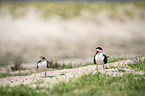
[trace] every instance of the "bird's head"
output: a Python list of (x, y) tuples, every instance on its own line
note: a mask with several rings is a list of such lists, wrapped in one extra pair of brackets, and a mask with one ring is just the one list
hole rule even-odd
[(44, 60), (47, 59), (43, 56), (40, 56), (39, 59), (40, 60)]
[(95, 56), (99, 53), (103, 51), (104, 50), (100, 47), (98, 47), (96, 48), (96, 52)]

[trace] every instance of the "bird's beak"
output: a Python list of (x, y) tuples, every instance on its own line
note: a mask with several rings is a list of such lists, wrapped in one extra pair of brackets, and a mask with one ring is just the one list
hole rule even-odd
[(97, 49), (95, 56), (97, 55), (99, 51)]

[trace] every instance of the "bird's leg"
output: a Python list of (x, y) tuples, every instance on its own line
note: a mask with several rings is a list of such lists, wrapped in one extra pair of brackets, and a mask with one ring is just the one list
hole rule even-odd
[(103, 64), (103, 68), (105, 68), (105, 64)]
[(46, 77), (46, 70), (45, 72), (45, 79)]
[(96, 70), (98, 70), (98, 65), (96, 63)]
[(41, 72), (40, 74), (40, 79), (41, 77)]

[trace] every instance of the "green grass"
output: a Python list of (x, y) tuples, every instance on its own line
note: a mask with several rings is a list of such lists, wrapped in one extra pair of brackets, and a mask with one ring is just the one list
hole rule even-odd
[(136, 59), (133, 63), (129, 63), (128, 66), (130, 66), (130, 67), (135, 69), (139, 71), (144, 71), (145, 73), (145, 59), (142, 57), (136, 57)]
[[(26, 85), (22, 85), (13, 87), (7, 86), (5, 87), (1, 86), (0, 89), (0, 94), (3, 96), (40, 96), (41, 93), (41, 96), (46, 96), (46, 94), (50, 96), (102, 96), (106, 95), (117, 96), (115, 95), (124, 96), (144, 96), (145, 92), (145, 88), (144, 83), (145, 85), (145, 78), (144, 80), (145, 74), (143, 75), (142, 75), (130, 73), (126, 73), (121, 76), (112, 76), (100, 73), (99, 71), (97, 74), (93, 74), (91, 73), (82, 76), (77, 79), (73, 80), (70, 79), (69, 82), (62, 81), (57, 84), (54, 85), (52, 89), (51, 88), (41, 87), (32, 88)], [(47, 91), (41, 92), (39, 91), (44, 89), (45, 90)]]
[(40, 93), (36, 92), (36, 90), (26, 85), (21, 85), (19, 86), (12, 87), (8, 86), (5, 87), (1, 86), (0, 89), (0, 96), (46, 96), (46, 93), (42, 92), (44, 93), (38, 92)]
[[(144, 56), (138, 56), (133, 58), (137, 59), (132, 62), (134, 63), (128, 63), (126, 66), (122, 67), (119, 68), (128, 68), (128, 66), (135, 69), (135, 70), (140, 71), (144, 71), (145, 73), (145, 61)], [(124, 57), (116, 57), (118, 58), (112, 57), (114, 58), (110, 58), (108, 63), (111, 63), (116, 62), (122, 60), (127, 60), (132, 58)], [(109, 66), (109, 68), (117, 68), (119, 72), (121, 70), (121, 71), (125, 71), (124, 70), (118, 68), (118, 67), (120, 63), (117, 63), (119, 64), (115, 67), (113, 66)]]
[[(135, 14), (138, 14), (134, 11), (136, 10), (140, 11), (145, 9), (145, 2), (136, 2), (118, 3), (107, 3), (95, 2), (91, 3), (73, 2), (69, 2), (57, 3), (59, 2), (51, 3), (53, 2), (45, 3), (36, 3), (32, 2), (34, 3), (0, 3), (0, 8), (1, 10), (4, 6), (7, 10), (8, 11), (4, 11), (10, 13), (14, 18), (21, 17), (21, 16), (25, 16), (27, 12), (28, 12), (30, 8), (32, 8), (36, 9), (37, 13), (43, 17), (44, 18), (48, 18), (52, 16), (57, 15), (63, 18), (67, 19), (76, 17), (85, 16), (84, 11), (94, 15), (98, 14), (100, 12), (105, 10), (109, 12), (108, 17), (112, 18), (112, 19), (116, 18), (121, 18), (120, 15), (120, 13), (122, 17), (123, 16), (134, 17)], [(7, 14), (5, 13), (1, 13), (1, 15)], [(132, 8), (129, 7), (131, 6)], [(121, 12), (120, 10), (121, 7)], [(133, 7), (133, 11), (132, 9)]]
[(143, 84), (145, 84), (144, 76), (132, 74), (124, 74), (123, 76), (119, 77), (115, 77), (99, 73), (95, 75), (92, 74), (84, 75), (77, 79), (72, 82), (72, 80), (71, 80), (68, 82), (61, 82), (53, 86), (52, 90), (49, 92), (53, 95), (58, 96), (97, 96), (101, 95), (102, 96), (106, 95), (117, 96), (115, 95), (124, 96), (130, 96), (139, 94), (139, 96), (143, 96), (145, 93), (144, 91), (145, 87)]
[(126, 57), (113, 57), (108, 59), (108, 63), (119, 62), (117, 61), (123, 60), (127, 60), (131, 58), (124, 56)]
[(20, 73), (14, 74), (4, 73), (0, 73), (0, 78), (6, 78), (10, 77), (14, 76), (12, 77), (17, 76), (27, 76), (32, 74), (30, 73)]

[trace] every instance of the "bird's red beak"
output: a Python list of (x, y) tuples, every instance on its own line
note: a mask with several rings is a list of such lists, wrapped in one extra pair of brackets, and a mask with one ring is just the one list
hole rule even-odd
[(99, 51), (97, 49), (95, 56), (97, 55)]

